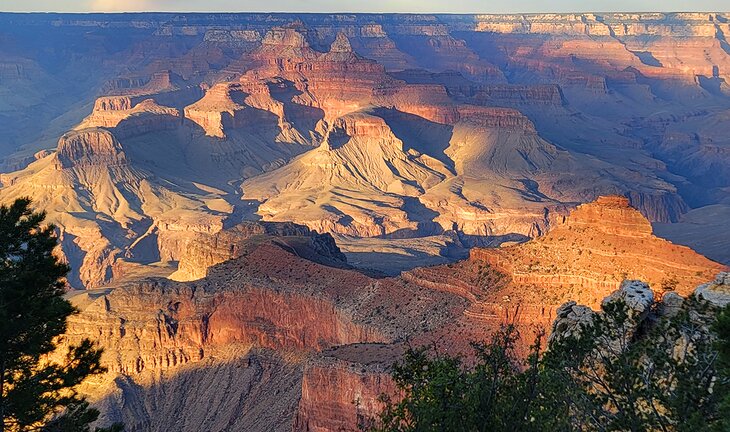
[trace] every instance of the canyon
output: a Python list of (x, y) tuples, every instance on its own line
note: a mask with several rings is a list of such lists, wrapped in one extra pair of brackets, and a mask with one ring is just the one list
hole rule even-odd
[[(346, 239), (366, 238), (374, 250), (363, 254), (349, 239), (341, 242), (345, 255), (393, 276), (416, 265), (404, 258), (415, 254), (432, 263), (465, 257), (470, 247), (529, 240), (544, 233), (571, 209), (602, 195), (623, 194), (668, 238), (686, 245), (727, 264), (727, 231), (712, 223), (712, 216), (727, 210), (730, 178), (726, 129), (730, 120), (728, 17), (725, 13), (639, 14), (415, 15), (175, 14), (0, 14), (0, 95), (0, 155), (2, 162), (0, 202), (29, 195), (58, 227), (62, 252), (74, 271), (69, 280), (74, 288), (96, 288), (148, 275), (171, 275), (195, 235), (214, 233), (244, 221), (293, 222)], [(441, 245), (414, 252), (406, 240), (419, 238)]]
[[(388, 370), (408, 346), (427, 344), (444, 353), (467, 353), (471, 341), (484, 340), (503, 324), (512, 323), (522, 331), (525, 348), (536, 331), (549, 330), (554, 320), (563, 314), (560, 305), (570, 301), (596, 308), (627, 279), (639, 279), (667, 298), (697, 292), (714, 302), (727, 302), (727, 266), (712, 261), (684, 247), (653, 236), (649, 221), (623, 197), (609, 195), (578, 207), (545, 235), (523, 244), (500, 248), (473, 248), (469, 259), (453, 263), (415, 269), (394, 277), (366, 273), (349, 265), (330, 235), (322, 235), (291, 223), (251, 222), (212, 234), (201, 234), (183, 259), (177, 282), (164, 278), (152, 278), (111, 288), (76, 291), (68, 296), (81, 312), (71, 317), (64, 344), (72, 344), (93, 334), (104, 349), (103, 362), (109, 372), (85, 385), (84, 390), (102, 411), (102, 422), (123, 421), (132, 430), (227, 430), (238, 426), (253, 430), (357, 430), (358, 422), (376, 415), (380, 407), (379, 394), (395, 391)], [(264, 409), (269, 399), (275, 406), (254, 425), (250, 416)], [(573, 239), (591, 239), (577, 251)], [(162, 396), (169, 392), (178, 395), (171, 401)]]
[(101, 412), (100, 425), (122, 420), (130, 431), (204, 430), (351, 431), (380, 410), (379, 394), (394, 392), (389, 370), (408, 346), (428, 345), (445, 354), (467, 353), (470, 342), (484, 340), (504, 323), (515, 324), (528, 342), (536, 332), (573, 325), (569, 321), (599, 310), (604, 299), (642, 282), (668, 301), (696, 293), (716, 305), (727, 303), (730, 257), (730, 13), (649, 13), (473, 15), (394, 14), (0, 14), (0, 205), (27, 196), (57, 229), (60, 256), (70, 265), (67, 297), (78, 309), (60, 343), (64, 348), (89, 336), (104, 349), (103, 363), (109, 371), (86, 382), (81, 390)]

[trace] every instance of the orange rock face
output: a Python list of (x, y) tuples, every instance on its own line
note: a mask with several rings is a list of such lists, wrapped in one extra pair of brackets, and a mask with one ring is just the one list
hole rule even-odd
[(632, 238), (650, 237), (652, 232), (651, 224), (629, 204), (629, 199), (621, 196), (601, 196), (593, 203), (581, 205), (566, 218), (565, 223), (569, 230), (596, 229), (604, 232), (607, 236), (614, 235)]
[(367, 426), (369, 421), (377, 416), (383, 408), (383, 404), (378, 400), (383, 393), (395, 396), (395, 385), (388, 371), (389, 366), (402, 354), (402, 347), (373, 344), (354, 344), (349, 346), (333, 348), (322, 354), (320, 358), (311, 362), (305, 367), (302, 383), (302, 393), (293, 430), (304, 432), (339, 430), (353, 430), (353, 425)]
[[(243, 260), (232, 260), (216, 270), (216, 275), (197, 283), (180, 284), (162, 280), (145, 282), (113, 290), (78, 294), (73, 300), (85, 311), (71, 319), (67, 338), (71, 344), (98, 328), (100, 344), (108, 349), (104, 361), (114, 373), (138, 375), (146, 371), (161, 371), (201, 361), (231, 346), (252, 346), (288, 351), (318, 351), (331, 346), (366, 341), (390, 341), (391, 337), (361, 320), (357, 324), (336, 305), (336, 297), (314, 291), (308, 280), (324, 277), (322, 271), (327, 268), (291, 255), (275, 242), (255, 246)], [(351, 277), (348, 272), (342, 270), (340, 275), (330, 274), (332, 294), (341, 288), (339, 279)], [(268, 266), (265, 272), (251, 271), (264, 266)], [(364, 281), (360, 278), (355, 284), (361, 287)], [(307, 263), (309, 270), (297, 263)], [(310, 275), (302, 277), (301, 271)]]
[(72, 330), (68, 334), (69, 341), (73, 342), (85, 336), (84, 329), (98, 328), (105, 336), (99, 342), (118, 356), (108, 359), (110, 370), (115, 373), (131, 374), (168, 369), (203, 360), (207, 351), (213, 352), (230, 345), (252, 346), (285, 350), (319, 350), (325, 347), (361, 341), (376, 341), (384, 339), (377, 331), (354, 325), (343, 317), (332, 313), (332, 304), (289, 294), (278, 294), (251, 288), (238, 293), (198, 294), (186, 289), (169, 288), (160, 293), (154, 284), (146, 284), (125, 292), (106, 296), (88, 306), (84, 315), (72, 321)]
[[(66, 342), (72, 343), (89, 334), (96, 334), (105, 352), (103, 362), (111, 369), (107, 380), (87, 390), (93, 396), (108, 391), (126, 393), (129, 385), (112, 379), (122, 373), (143, 389), (153, 378), (173, 387), (185, 371), (202, 371), (218, 358), (241, 359), (258, 349), (271, 350), (302, 374), (297, 406), (282, 414), (291, 417), (291, 427), (298, 431), (355, 430), (382, 409), (377, 397), (384, 392), (398, 397), (387, 370), (405, 349), (404, 340), (417, 345), (426, 344), (451, 353), (468, 352), (469, 342), (486, 338), (503, 323), (515, 323), (522, 331), (526, 344), (539, 328), (550, 328), (558, 305), (573, 298), (597, 306), (596, 297), (605, 298), (624, 277), (645, 278), (660, 290), (667, 276), (676, 278), (676, 291), (689, 294), (694, 284), (725, 268), (691, 251), (652, 236), (649, 223), (620, 196), (607, 196), (581, 206), (544, 236), (525, 244), (497, 249), (475, 249), (469, 259), (459, 263), (413, 270), (395, 278), (372, 278), (333, 260), (333, 244), (317, 247), (307, 229), (290, 225), (251, 225), (200, 238), (185, 267), (196, 262), (207, 276), (194, 282), (149, 281), (111, 289), (76, 294), (72, 299), (83, 312), (71, 318)], [(134, 415), (137, 408), (122, 396), (105, 411), (108, 420)], [(279, 388), (276, 379), (288, 379), (284, 373), (281, 378), (271, 377), (271, 389)], [(216, 261), (230, 257), (234, 259), (214, 266)], [(142, 398), (152, 390), (137, 390)], [(259, 397), (276, 398), (275, 392)], [(614, 254), (614, 246), (625, 248)]]
[(724, 267), (696, 253), (687, 247), (676, 245), (652, 235), (651, 224), (636, 210), (630, 206), (628, 198), (617, 196), (602, 196), (592, 203), (581, 205), (544, 236), (525, 244), (493, 250), (487, 249), (476, 249), (471, 252), (472, 259), (484, 261), (510, 275), (516, 291), (508, 295), (523, 297), (537, 295), (533, 289), (522, 293), (516, 288), (525, 286), (550, 287), (550, 295), (556, 295), (556, 290), (564, 292), (555, 304), (559, 303), (568, 297), (581, 299), (584, 304), (596, 305), (626, 278), (644, 280), (654, 286), (676, 291), (683, 295), (687, 294), (703, 281), (709, 279)]

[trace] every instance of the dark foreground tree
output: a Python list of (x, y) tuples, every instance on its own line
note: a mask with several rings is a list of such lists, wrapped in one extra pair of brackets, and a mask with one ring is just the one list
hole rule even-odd
[(434, 354), (425, 349), (409, 351), (401, 362), (393, 367), (393, 377), (402, 398), (394, 400), (384, 396), (385, 409), (365, 429), (382, 432), (429, 431), (637, 431), (691, 432), (700, 431), (730, 431), (730, 399), (728, 386), (730, 373), (730, 310), (721, 313), (707, 302), (692, 296), (670, 311), (665, 304), (657, 303), (639, 314), (620, 299), (604, 304), (602, 312), (581, 323), (561, 337), (551, 337), (547, 352), (541, 355), (538, 344), (534, 345), (527, 360), (521, 362), (515, 354), (517, 335), (513, 328), (507, 326), (486, 345), (478, 345), (473, 362)]
[(563, 421), (561, 417), (545, 418), (540, 428), (536, 427), (536, 415), (540, 415), (542, 403), (539, 379), (539, 357), (541, 336), (537, 337), (526, 359), (520, 357), (515, 350), (519, 335), (513, 326), (505, 326), (495, 334), (489, 343), (472, 344), (475, 359), (467, 364), (459, 358), (440, 355), (427, 348), (409, 350), (402, 361), (394, 366), (393, 378), (403, 397), (396, 402), (387, 396), (381, 397), (386, 406), (378, 419), (373, 419), (364, 428), (374, 431), (476, 431), (505, 432), (549, 430), (556, 430)]
[(553, 341), (543, 359), (543, 379), (555, 385), (554, 398), (565, 404), (575, 430), (618, 431), (710, 431), (719, 427), (722, 420), (720, 406), (727, 389), (726, 380), (718, 366), (718, 353), (715, 346), (716, 335), (710, 330), (718, 311), (703, 300), (690, 296), (677, 311), (661, 314), (662, 304), (654, 304), (646, 319), (637, 320), (637, 315), (621, 300), (606, 304), (590, 325), (586, 325), (579, 334)]
[(75, 389), (86, 377), (106, 371), (100, 364), (101, 350), (88, 340), (84, 340), (77, 346), (72, 346), (61, 361), (51, 361), (49, 357), (56, 349), (56, 339), (66, 331), (67, 319), (76, 309), (64, 298), (65, 286), (63, 280), (69, 269), (52, 253), (57, 244), (53, 226), (41, 226), (46, 214), (31, 211), (29, 199), (19, 199), (9, 206), (0, 206), (0, 431), (52, 430), (57, 431), (88, 431), (90, 423), (97, 419), (99, 413), (89, 407)]
[[(721, 371), (721, 378), (725, 378), (723, 385), (730, 386), (730, 305), (727, 305), (719, 315), (713, 329), (717, 335), (718, 339), (717, 344), (717, 349), (719, 357), (719, 367)], [(724, 432), (730, 432), (730, 392), (725, 392), (721, 407), (720, 408), (723, 420), (721, 427), (718, 429)]]

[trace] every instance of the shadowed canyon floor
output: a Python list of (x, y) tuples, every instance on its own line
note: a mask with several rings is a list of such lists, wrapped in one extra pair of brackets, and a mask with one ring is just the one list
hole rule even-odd
[[(730, 179), (727, 129), (730, 125), (728, 18), (724, 13), (637, 14), (432, 15), (152, 14), (0, 14), (0, 156), (4, 157), (0, 202), (30, 195), (59, 228), (63, 253), (72, 266), (71, 284), (77, 288), (93, 288), (136, 278), (147, 272), (171, 274), (196, 233), (214, 233), (244, 221), (294, 222), (347, 239), (367, 238), (373, 250), (367, 252), (356, 242), (340, 242), (353, 261), (393, 275), (422, 263), (442, 262), (465, 256), (468, 248), (525, 240), (545, 232), (571, 208), (605, 194), (622, 194), (656, 225), (658, 232), (727, 264), (728, 231), (713, 222), (728, 202)], [(407, 240), (429, 238), (421, 247)]]

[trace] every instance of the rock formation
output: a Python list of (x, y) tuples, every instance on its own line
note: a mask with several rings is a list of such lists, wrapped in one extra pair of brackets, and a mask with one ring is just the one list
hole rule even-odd
[[(156, 392), (178, 388), (191, 380), (199, 384), (212, 380), (240, 397), (238, 404), (231, 404), (226, 397), (211, 402), (231, 419), (240, 415), (241, 406), (257, 406), (256, 398), (269, 399), (288, 385), (297, 384), (299, 392), (291, 400), (299, 400), (302, 388), (312, 388), (311, 397), (323, 398), (321, 386), (336, 382), (317, 382), (315, 360), (319, 352), (332, 347), (363, 343), (367, 346), (373, 343), (391, 343), (407, 334), (427, 332), (440, 326), (464, 307), (462, 299), (437, 292), (425, 296), (422, 287), (391, 279), (374, 279), (349, 269), (330, 267), (301, 257), (306, 245), (317, 239), (301, 227), (268, 224), (269, 229), (284, 237), (262, 234), (236, 239), (241, 256), (213, 267), (206, 278), (193, 282), (181, 283), (160, 279), (143, 281), (116, 288), (76, 292), (70, 298), (83, 312), (71, 318), (65, 343), (73, 343), (93, 332), (105, 350), (103, 361), (110, 371), (104, 378), (89, 384), (85, 389), (104, 410), (103, 421), (124, 420), (134, 428), (193, 428), (202, 421), (223, 421), (211, 418), (194, 405), (200, 403), (194, 396), (180, 401), (181, 405), (150, 405)], [(298, 407), (283, 400), (282, 411), (253, 430), (266, 430), (274, 423), (279, 428), (292, 428)], [(308, 248), (310, 258), (331, 264), (343, 264), (333, 259), (338, 250)], [(332, 412), (325, 409), (299, 415), (297, 422), (311, 415), (327, 423)], [(175, 410), (186, 405), (196, 415), (166, 416), (159, 410)], [(332, 400), (346, 410), (343, 425), (350, 427), (352, 405), (347, 402)], [(365, 403), (374, 411), (373, 399), (380, 386), (362, 394)], [(323, 359), (321, 373), (337, 373)], [(244, 377), (231, 372), (232, 365), (245, 370)], [(236, 230), (243, 233), (255, 231), (262, 227), (243, 227)], [(434, 298), (443, 310), (429, 310)], [(236, 383), (243, 383), (251, 390), (235, 390)], [(346, 373), (340, 373), (346, 383), (354, 379)], [(226, 238), (219, 233), (215, 240)]]
[[(621, 302), (627, 309), (627, 319), (620, 329), (621, 336), (625, 340), (633, 339), (639, 327), (641, 322), (645, 321), (650, 312), (655, 300), (653, 292), (647, 283), (637, 280), (624, 280), (618, 289), (602, 300), (601, 307), (602, 309), (613, 303)], [(601, 312), (595, 311), (586, 306), (577, 305), (575, 300), (561, 305), (557, 310), (550, 334), (550, 341), (563, 338), (579, 338), (586, 327), (593, 325), (597, 317)], [(618, 341), (610, 340), (606, 342), (606, 347), (612, 352), (619, 352), (622, 348)], [(609, 339), (612, 335), (606, 335)]]
[[(676, 291), (685, 296), (701, 282), (710, 278), (724, 267), (709, 260), (686, 247), (676, 245), (652, 235), (651, 225), (638, 211), (630, 207), (628, 198), (616, 196), (599, 197), (594, 203), (581, 205), (545, 235), (525, 244), (496, 249), (473, 249), (472, 259), (480, 260), (502, 269), (511, 276), (513, 283), (525, 286), (550, 287), (553, 295), (559, 290), (567, 297), (588, 305), (595, 306), (625, 279), (629, 278), (647, 281), (652, 287)], [(523, 294), (515, 291), (516, 296), (534, 295), (534, 290), (530, 289)]]
[(719, 273), (714, 281), (698, 286), (695, 292), (697, 295), (710, 302), (718, 306), (723, 307), (730, 303), (730, 273), (724, 272), (726, 273)]
[[(573, 207), (601, 195), (621, 194), (653, 222), (671, 225), (658, 232), (726, 261), (711, 223), (695, 214), (715, 214), (712, 206), (725, 205), (728, 184), (727, 155), (728, 33), (726, 14), (559, 14), (458, 16), (424, 15), (142, 15), (137, 17), (0, 15), (0, 154), (4, 171), (0, 202), (27, 194), (47, 210), (64, 238), (63, 252), (74, 270), (70, 280), (74, 287), (93, 287), (147, 273), (170, 274), (196, 231), (211, 234), (244, 220), (294, 221), (323, 232), (392, 238), (438, 236), (443, 243), (456, 234), (462, 246), (520, 240), (543, 234)], [(50, 45), (41, 51), (27, 36), (29, 27)], [(690, 224), (671, 228), (688, 212)], [(69, 146), (85, 153), (68, 155)]]
[[(666, 293), (661, 299), (656, 299), (652, 290), (646, 283), (636, 280), (625, 280), (620, 287), (603, 300), (600, 309), (596, 310), (571, 302), (566, 303), (559, 308), (549, 336), (551, 342), (580, 339), (588, 328), (594, 327), (598, 321), (603, 324), (600, 328), (604, 330), (597, 342), (595, 355), (601, 356), (601, 362), (610, 362), (637, 343), (648, 342), (652, 344), (653, 349), (665, 349), (674, 356), (681, 358), (681, 352), (689, 352), (698, 341), (710, 342), (715, 339), (710, 330), (720, 307), (724, 306), (724, 302), (710, 297), (703, 297), (699, 291), (708, 284), (698, 287), (693, 298), (685, 298), (674, 292)], [(690, 324), (678, 326), (676, 332), (669, 332), (657, 340), (646, 340), (654, 336), (651, 332), (665, 320), (677, 316), (681, 311), (686, 313)], [(612, 321), (614, 316), (605, 314), (613, 306), (625, 307), (626, 319), (618, 322)], [(727, 273), (721, 273), (717, 279), (722, 280)]]
[(405, 148), (405, 143), (396, 137), (384, 119), (368, 113), (356, 113), (339, 118), (330, 129), (320, 147), (298, 158), (282, 168), (243, 184), (244, 197), (266, 201), (258, 210), (269, 220), (292, 220), (323, 232), (331, 231), (362, 236), (375, 236), (403, 229), (418, 229), (419, 220), (413, 220), (407, 208), (409, 198), (423, 193), (423, 188), (438, 183), (448, 172), (448, 168), (434, 158)]
[[(244, 97), (241, 90), (240, 85), (221, 83), (216, 85), (208, 90), (203, 98), (191, 105), (185, 108), (185, 117), (191, 120), (202, 127), (207, 135), (220, 138), (225, 138), (224, 128), (233, 128), (245, 126), (246, 122), (242, 119), (246, 116), (246, 110), (245, 106), (234, 100), (237, 99), (242, 101)], [(251, 123), (255, 120), (249, 118)]]
[(77, 167), (94, 166), (106, 166), (127, 165), (127, 159), (121, 145), (116, 138), (109, 132), (103, 129), (90, 129), (77, 132), (72, 132), (62, 137), (59, 143), (56, 154), (56, 164), (59, 169), (65, 169)]
[[(527, 341), (536, 327), (560, 328), (560, 334), (579, 329), (576, 323), (590, 320), (595, 312), (587, 306), (576, 306), (576, 301), (599, 309), (602, 299), (622, 298), (642, 320), (646, 305), (663, 286), (656, 275), (673, 263), (679, 293), (690, 294), (693, 282), (706, 280), (724, 268), (686, 249), (653, 237), (648, 222), (621, 197), (606, 197), (580, 207), (545, 236), (519, 246), (475, 250), (470, 258), (459, 263), (417, 269), (389, 279), (369, 276), (347, 266), (330, 236), (322, 236), (294, 224), (248, 223), (208, 235), (198, 234), (184, 258), (176, 275), (195, 281), (181, 282), (160, 279), (132, 282), (114, 288), (74, 292), (70, 297), (81, 313), (70, 318), (66, 344), (95, 333), (105, 352), (103, 360), (111, 372), (84, 389), (104, 411), (104, 421), (123, 420), (143, 429), (195, 428), (204, 423), (217, 431), (224, 423), (201, 408), (201, 399), (181, 389), (194, 384), (196, 389), (221, 388), (234, 399), (211, 395), (206, 407), (235, 423), (249, 425), (249, 415), (239, 416), (242, 408), (257, 413), (263, 400), (271, 400), (280, 411), (250, 430), (356, 430), (357, 422), (379, 412), (378, 394), (394, 391), (387, 370), (402, 353), (406, 343), (432, 346), (450, 353), (467, 352), (471, 340), (483, 340), (503, 323), (517, 324)], [(607, 253), (612, 247), (594, 248), (592, 262), (576, 259), (571, 241), (559, 239), (568, 235), (589, 245), (600, 245), (602, 239), (620, 240), (635, 252), (621, 252), (630, 258), (622, 261)], [(569, 275), (557, 265), (551, 275), (564, 281), (544, 277), (548, 264), (529, 255), (531, 250), (550, 251), (547, 255), (557, 263), (570, 259)], [(696, 290), (702, 296), (721, 295), (726, 279), (724, 272), (714, 282)], [(628, 261), (633, 263), (622, 276), (654, 278), (652, 283), (612, 281)], [(179, 388), (183, 395), (173, 404), (154, 402), (156, 395)], [(525, 274), (509, 273), (506, 266), (533, 259)], [(672, 306), (677, 293), (665, 294), (666, 307)], [(590, 284), (591, 290), (576, 289)]]
[(346, 266), (347, 260), (335, 243), (333, 238), (328, 234), (318, 234), (305, 227), (291, 223), (246, 222), (213, 234), (197, 233), (181, 256), (177, 271), (170, 276), (171, 279), (181, 281), (196, 280), (205, 277), (209, 268), (226, 261), (238, 258), (246, 253), (247, 246), (257, 238), (275, 236), (279, 245), (297, 254), (313, 261), (336, 266)]

